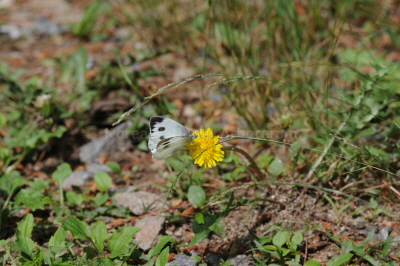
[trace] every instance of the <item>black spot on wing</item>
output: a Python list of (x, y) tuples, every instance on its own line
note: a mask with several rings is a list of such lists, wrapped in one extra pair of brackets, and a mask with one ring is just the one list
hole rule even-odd
[(165, 129), (165, 127), (161, 127), (157, 130), (162, 131), (166, 130)]
[(170, 144), (170, 142), (169, 141), (165, 141), (165, 142), (161, 144), (164, 146), (166, 146)]
[(162, 116), (153, 116), (152, 118), (151, 116), (150, 123), (161, 123), (165, 118)]
[(165, 136), (160, 136), (161, 141), (162, 140), (165, 139)]
[(164, 117), (160, 116), (154, 116), (150, 118), (150, 123), (149, 121), (150, 126), (150, 130), (151, 128), (152, 132), (156, 124), (160, 123), (164, 121)]

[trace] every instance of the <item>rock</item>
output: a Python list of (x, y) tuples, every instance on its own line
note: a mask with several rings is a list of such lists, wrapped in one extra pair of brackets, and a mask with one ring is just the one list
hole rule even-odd
[(165, 217), (159, 217), (157, 220), (157, 216), (148, 216), (136, 222), (135, 226), (141, 229), (142, 230), (135, 234), (135, 242), (136, 242), (140, 243), (138, 245), (141, 249), (146, 251), (152, 248), (155, 244), (157, 240), (160, 231), (165, 221)]
[(180, 255), (175, 256), (173, 260), (165, 265), (168, 266), (177, 265), (180, 266), (195, 266), (199, 265), (199, 262), (192, 259), (188, 256), (183, 254), (178, 254)]
[(221, 102), (223, 99), (222, 95), (217, 93), (210, 93), (208, 96), (209, 99), (215, 102)]
[(58, 24), (66, 25), (67, 24), (74, 24), (79, 23), (82, 19), (83, 11), (78, 5), (73, 5), (70, 1), (62, 0), (31, 0), (24, 3), (24, 8), (36, 16), (49, 17), (53, 21)]
[(379, 232), (379, 233), (374, 235), (374, 238), (380, 241), (385, 241), (388, 237), (391, 230), (391, 227), (387, 226), (383, 227)]
[(163, 203), (163, 199), (157, 195), (153, 193), (142, 191), (136, 192), (124, 192), (116, 194), (114, 197), (117, 208), (123, 208), (128, 207), (133, 214), (137, 215), (141, 215), (147, 212), (153, 212), (161, 210)]
[(25, 33), (23, 29), (19, 26), (15, 24), (6, 24), (0, 26), (0, 35), (3, 35), (12, 40), (16, 40), (20, 38), (25, 35)]
[(0, 0), (0, 9), (4, 9), (9, 8), (14, 4), (14, 0)]
[(195, 71), (189, 67), (187, 66), (179, 66), (175, 69), (173, 77), (173, 81), (175, 82), (187, 79), (192, 77), (195, 75)]
[(65, 179), (62, 185), (64, 191), (72, 191), (74, 186), (81, 188), (82, 190), (87, 187), (89, 180), (91, 177), (90, 173), (86, 171), (79, 171), (72, 173), (70, 176)]
[(96, 173), (101, 171), (102, 172), (110, 173), (112, 172), (111, 167), (110, 169), (107, 165), (95, 164), (91, 164), (87, 166), (86, 167), (86, 171), (88, 172), (94, 177)]
[(127, 122), (122, 124), (121, 124), (114, 128), (101, 138), (92, 141), (86, 144), (80, 148), (79, 157), (81, 161), (88, 163), (97, 163), (100, 156), (104, 154), (109, 155), (115, 152), (120, 151), (124, 151), (128, 149), (132, 144), (126, 131), (128, 129), (132, 126), (132, 122)]
[(55, 23), (44, 17), (39, 17), (34, 21), (33, 26), (33, 31), (42, 35), (57, 35), (68, 32), (67, 27), (63, 26), (61, 26)]
[(220, 261), (221, 257), (218, 255), (212, 253), (208, 253), (205, 257), (204, 259), (208, 266), (218, 266), (220, 265)]
[(36, 33), (40, 35), (58, 35), (67, 32), (67, 28), (56, 24), (44, 17), (38, 17), (33, 23), (31, 27), (20, 25), (15, 23), (5, 24), (0, 26), (0, 34), (3, 35), (12, 40), (16, 40), (23, 37), (27, 37), (32, 36), (32, 34)]
[(248, 256), (244, 255), (239, 255), (235, 257), (227, 260), (227, 261), (231, 263), (232, 266), (254, 266), (254, 261), (249, 258)]
[(73, 190), (73, 186), (78, 187), (82, 190), (86, 189), (88, 185), (89, 181), (93, 180), (96, 173), (102, 171), (102, 172), (106, 172), (108, 173), (113, 171), (106, 165), (94, 164), (89, 164), (84, 171), (79, 171), (75, 172), (64, 180), (63, 185), (63, 189), (66, 191), (71, 191)]
[(352, 225), (356, 227), (357, 229), (361, 229), (365, 227), (366, 222), (364, 218), (360, 216), (357, 217), (357, 218), (352, 221), (351, 220)]

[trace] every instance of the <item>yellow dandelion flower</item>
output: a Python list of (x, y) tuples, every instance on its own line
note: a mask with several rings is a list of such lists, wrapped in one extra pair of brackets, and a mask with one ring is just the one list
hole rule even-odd
[(205, 168), (210, 168), (216, 166), (216, 162), (221, 162), (224, 156), (224, 151), (221, 151), (222, 145), (218, 143), (219, 136), (213, 136), (213, 131), (209, 128), (205, 130), (200, 128), (200, 132), (198, 131), (193, 132), (193, 135), (197, 135), (197, 137), (193, 139), (190, 143), (185, 146), (190, 151), (189, 155), (195, 160), (194, 163)]

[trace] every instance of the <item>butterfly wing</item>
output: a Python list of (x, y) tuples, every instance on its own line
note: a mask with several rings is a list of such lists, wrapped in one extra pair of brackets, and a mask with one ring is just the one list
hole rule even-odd
[(153, 158), (158, 159), (164, 159), (169, 157), (175, 153), (176, 152), (183, 148), (189, 143), (193, 140), (191, 136), (175, 136), (177, 137), (173, 137), (166, 139), (162, 140), (157, 146), (156, 152), (153, 154)]
[[(167, 154), (166, 150), (172, 152), (167, 156), (161, 158), (165, 158), (171, 156), (173, 152), (175, 152), (185, 146), (191, 139), (191, 135), (185, 127), (179, 123), (169, 118), (161, 116), (154, 116), (150, 118), (150, 128), (151, 138), (149, 139), (148, 146), (153, 155), (153, 158), (156, 158), (155, 155), (158, 151), (158, 149), (163, 149), (162, 155)], [(165, 144), (169, 138), (169, 143), (165, 145), (159, 145), (161, 142)], [(172, 145), (173, 149), (169, 149), (169, 145), (168, 144)], [(179, 137), (176, 139), (170, 140), (175, 137)], [(182, 136), (184, 138), (178, 138)], [(179, 149), (179, 145), (181, 145)]]

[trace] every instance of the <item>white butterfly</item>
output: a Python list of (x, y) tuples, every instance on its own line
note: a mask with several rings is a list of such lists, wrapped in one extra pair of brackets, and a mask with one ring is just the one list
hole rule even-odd
[(169, 118), (161, 116), (152, 116), (149, 122), (150, 128), (150, 132), (151, 136), (148, 142), (148, 146), (153, 155), (152, 157), (156, 159), (164, 159), (169, 157), (192, 141), (192, 139), (197, 135), (191, 135), (185, 127), (179, 123)]

